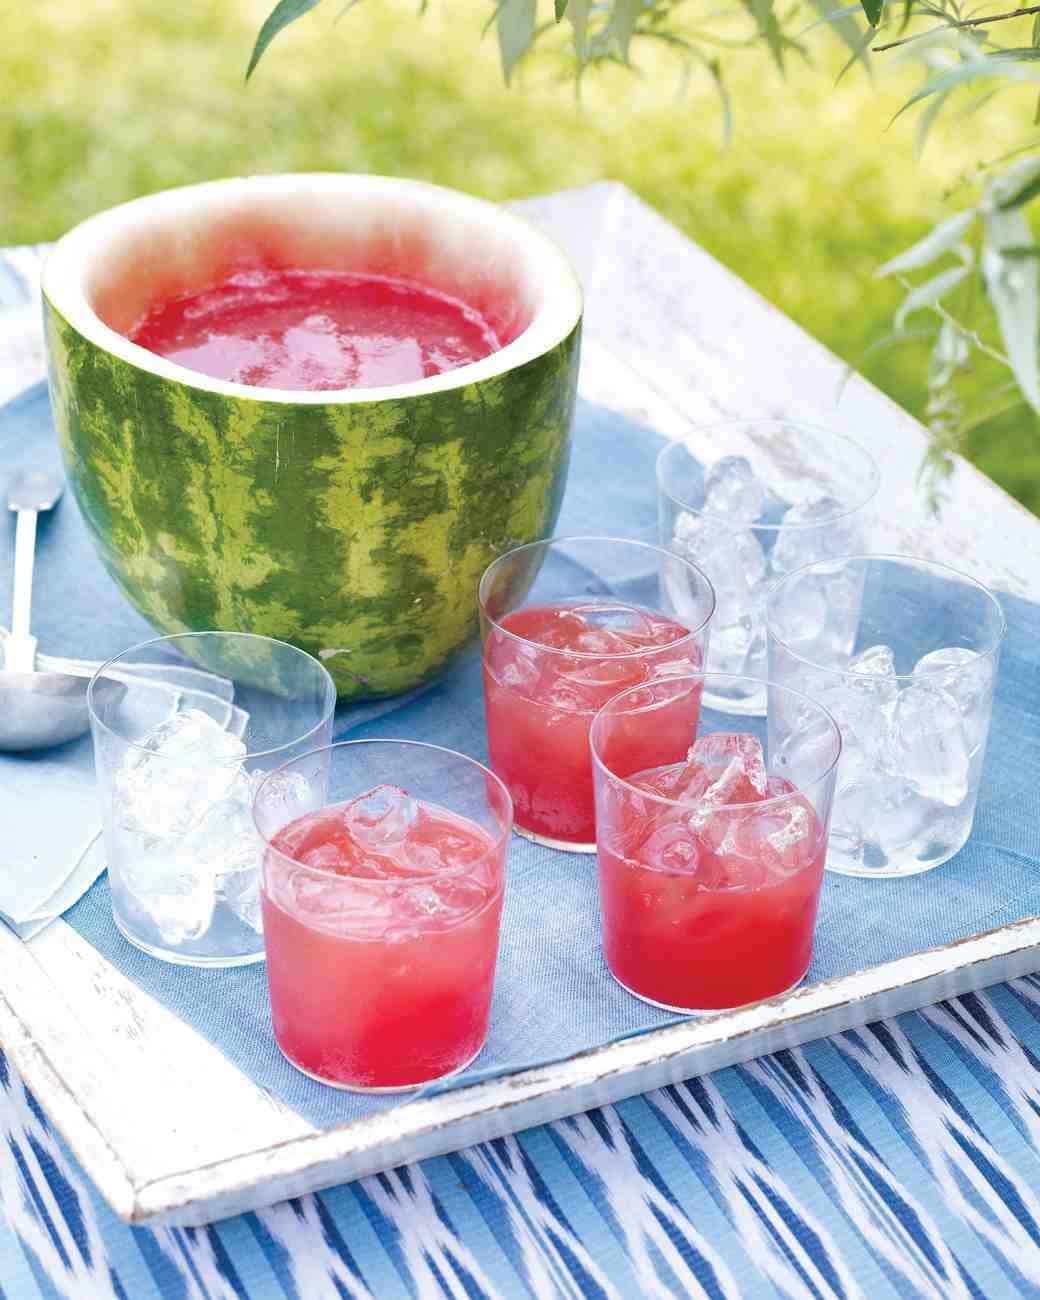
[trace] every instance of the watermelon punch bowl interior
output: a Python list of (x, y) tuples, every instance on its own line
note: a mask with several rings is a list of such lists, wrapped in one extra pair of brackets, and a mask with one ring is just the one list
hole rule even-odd
[[(494, 204), (420, 182), (358, 175), (318, 174), (259, 177), (212, 182), (140, 198), (90, 218), (59, 240), (44, 269), (43, 290), (51, 400), (68, 478), (101, 561), (129, 601), (162, 633), (212, 629), (252, 632), (291, 642), (322, 658), (343, 700), (373, 698), (409, 689), (441, 674), (477, 633), (476, 588), (486, 564), (511, 547), (552, 534), (565, 487), (580, 348), (581, 290), (572, 267), (553, 241)], [(495, 345), (433, 374), (378, 386), (272, 386), (214, 377), (139, 345), (129, 337), (170, 303), (191, 302), (226, 283), (245, 285), (304, 272), (411, 285), (472, 315)]]

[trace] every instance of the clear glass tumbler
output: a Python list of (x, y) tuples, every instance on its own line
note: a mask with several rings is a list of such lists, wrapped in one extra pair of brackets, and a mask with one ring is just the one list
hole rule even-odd
[(715, 586), (717, 601), (707, 668), (718, 673), (746, 675), (742, 686), (735, 675), (727, 687), (729, 698), (708, 696), (716, 707), (748, 716), (765, 712), (764, 688), (747, 678), (766, 678), (765, 598), (771, 585), (780, 576), (815, 560), (863, 552), (869, 545), (870, 506), (878, 487), (878, 473), (872, 457), (858, 444), (831, 431), (785, 418), (730, 421), (703, 431), (719, 451), (714, 464), (702, 464), (685, 443), (673, 443), (661, 450), (657, 461), (659, 541), (696, 562)]
[(825, 704), (840, 724), (844, 740), (827, 867), (842, 874), (891, 877), (920, 873), (946, 861), (960, 849), (971, 832), (990, 722), (994, 685), (1006, 621), (996, 597), (978, 582), (945, 566), (907, 556), (857, 556), (810, 565), (786, 577), (771, 593), (768, 608), (770, 677)]
[(263, 960), (258, 868), (263, 847), (252, 820), (252, 799), (261, 778), (287, 760), (330, 739), (337, 694), (330, 675), (316, 659), (293, 646), (264, 637), (238, 633), (206, 632), (163, 637), (134, 647), (104, 664), (90, 684), (88, 696), (115, 925), (131, 943), (157, 958), (188, 965), (233, 966)]
[(254, 809), (256, 824), (267, 845), (263, 868), (264, 931), (274, 1034), (280, 1050), (296, 1068), (323, 1083), (361, 1092), (390, 1092), (410, 1089), (462, 1070), (480, 1053), (487, 1035), (497, 956), (513, 805), (505, 786), (485, 767), (464, 755), (432, 745), (398, 740), (348, 741), (304, 755), (274, 774), (258, 788)]
[(630, 686), (665, 675), (688, 672), (703, 665), (715, 597), (709, 580), (690, 560), (653, 545), (616, 538), (557, 538), (516, 548), (489, 565), (479, 587), (488, 747), (492, 769), (503, 779), (513, 798), (518, 833), (554, 848), (595, 852), (594, 800), (587, 731), (596, 712), (613, 695)]
[(748, 685), (722, 680), (716, 674), (700, 673), (651, 683), (617, 695), (595, 716), (590, 738), (595, 774), (599, 880), (605, 957), (612, 975), (627, 991), (656, 1006), (686, 1013), (731, 1008), (783, 993), (803, 979), (810, 962), (841, 739), (836, 724), (823, 707), (773, 682), (765, 683), (766, 718), (751, 720), (735, 732), (732, 717), (708, 706), (708, 699)]

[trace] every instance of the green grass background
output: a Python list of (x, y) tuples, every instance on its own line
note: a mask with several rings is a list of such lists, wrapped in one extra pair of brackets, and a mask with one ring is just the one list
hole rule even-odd
[[(242, 73), (267, 0), (79, 0), (36, 0), (7, 14), (0, 52), (0, 244), (50, 239), (95, 210), (147, 191), (228, 174), (299, 169), (345, 169), (418, 176), (498, 199), (541, 192), (608, 177), (625, 183), (916, 415), (924, 408), (925, 354), (913, 345), (871, 354), (869, 344), (888, 328), (899, 290), (873, 278), (877, 265), (913, 241), (948, 210), (946, 194), (979, 163), (1023, 142), (1031, 106), (1009, 97), (968, 120), (951, 117), (916, 162), (911, 115), (887, 125), (916, 78), (910, 68), (882, 62), (874, 84), (858, 71), (833, 85), (844, 57), (824, 31), (812, 33), (813, 67), (798, 62), (782, 80), (761, 50), (725, 52), (736, 124), (730, 149), (719, 151), (719, 109), (708, 81), (694, 78), (682, 94), (678, 67), (663, 50), (636, 54), (640, 75), (614, 69), (587, 84), (580, 103), (551, 56), (531, 61), (511, 90), (502, 85), (493, 35), (480, 36), (490, 6), (470, 0), (433, 0), (422, 20), (405, 0), (363, 0), (337, 23), (338, 0), (330, 0), (275, 42), (248, 88)], [(1032, 417), (1020, 412), (977, 430), (965, 450), (986, 472), (1040, 514), (1040, 434)]]

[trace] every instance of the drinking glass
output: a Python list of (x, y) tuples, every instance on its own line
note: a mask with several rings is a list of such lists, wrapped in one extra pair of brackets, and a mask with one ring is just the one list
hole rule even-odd
[(687, 672), (703, 666), (715, 597), (709, 580), (690, 560), (653, 545), (610, 537), (557, 538), (520, 547), (495, 560), (484, 573), (479, 589), (489, 764), (505, 783), (513, 799), (518, 833), (552, 848), (595, 852), (594, 799), (587, 735), (593, 716), (608, 699), (627, 687), (663, 675)]
[(892, 877), (919, 873), (944, 863), (960, 849), (970, 834), (980, 783), (1005, 620), (998, 599), (980, 583), (946, 566), (908, 556), (854, 556), (810, 565), (778, 582), (768, 602), (770, 677), (809, 694), (832, 712), (842, 729), (844, 743), (827, 862), (828, 870), (851, 875)]
[(709, 697), (728, 699), (733, 688), (750, 689), (749, 684), (720, 680), (720, 675), (704, 672), (649, 683), (616, 696), (595, 716), (590, 737), (595, 776), (598, 867), (605, 959), (616, 982), (640, 999), (668, 1010), (693, 1012), (735, 1007), (783, 993), (803, 979), (810, 962), (841, 739), (836, 724), (823, 707), (772, 681), (762, 683), (767, 713), (735, 732), (732, 717), (709, 706)]
[(157, 958), (186, 965), (233, 966), (263, 960), (258, 869), (262, 846), (252, 821), (252, 801), (259, 780), (286, 760), (330, 739), (336, 692), (330, 675), (316, 659), (289, 644), (250, 634), (207, 632), (162, 637), (133, 647), (102, 666), (87, 689), (115, 925), (132, 944)]
[(717, 600), (707, 669), (734, 675), (726, 687), (729, 697), (708, 696), (714, 706), (742, 715), (762, 714), (766, 703), (761, 681), (766, 675), (765, 597), (775, 579), (814, 560), (863, 552), (869, 544), (870, 507), (879, 483), (874, 459), (856, 443), (829, 430), (782, 418), (729, 421), (703, 431), (720, 453), (714, 464), (702, 464), (685, 443), (675, 442), (662, 449), (657, 461), (659, 541), (696, 562), (714, 584)]
[(256, 825), (265, 841), (262, 891), (268, 978), (275, 1040), (290, 1063), (318, 1081), (353, 1091), (394, 1093), (464, 1070), (482, 1050), (487, 1034), (497, 955), (512, 807), (505, 785), (477, 761), (439, 746), (399, 740), (356, 740), (313, 751), (286, 765), (260, 785), (254, 807)]

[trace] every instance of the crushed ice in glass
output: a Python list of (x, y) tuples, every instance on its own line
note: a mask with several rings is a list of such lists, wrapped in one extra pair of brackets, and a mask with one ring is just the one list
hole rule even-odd
[[(189, 708), (156, 725), (142, 740), (138, 749), (129, 751), (115, 777), (115, 813), (134, 848), (118, 868), (119, 879), (139, 909), (152, 921), (163, 943), (173, 948), (202, 939), (213, 923), (216, 909), (221, 904), (239, 921), (258, 934), (261, 929), (258, 867), (263, 845), (252, 818), (253, 799), (267, 772), (243, 770), (246, 744), (205, 713)], [(276, 772), (270, 776), (266, 797), (282, 802), (288, 818), (307, 807), (309, 785), (301, 774)]]
[(970, 765), (970, 758), (964, 732), (961, 712), (955, 699), (945, 690), (921, 683), (908, 685), (896, 698), (891, 721), (891, 740), (899, 769), (925, 796), (951, 807), (958, 805), (967, 797)]
[(205, 712), (189, 708), (160, 723), (144, 736), (135, 749), (129, 749), (115, 776), (116, 810), (125, 829), (153, 835), (171, 835), (186, 830), (204, 809), (223, 798), (233, 785), (246, 752), (244, 741), (230, 734)]
[[(969, 796), (977, 781), (992, 685), (992, 666), (965, 648), (945, 647), (930, 652), (917, 662), (910, 680), (896, 678), (892, 648), (878, 644), (862, 651), (847, 664), (848, 677), (824, 685), (819, 698), (836, 716), (843, 732), (843, 749), (832, 821), (832, 844), (845, 862), (877, 869), (919, 853), (936, 852), (928, 846), (962, 840), (970, 815)], [(960, 809), (965, 816), (950, 818), (953, 809)]]
[(862, 550), (865, 540), (864, 525), (858, 514), (848, 514), (844, 505), (834, 497), (824, 495), (789, 507), (784, 514), (770, 558), (773, 573), (784, 574), (816, 561), (858, 553)]

